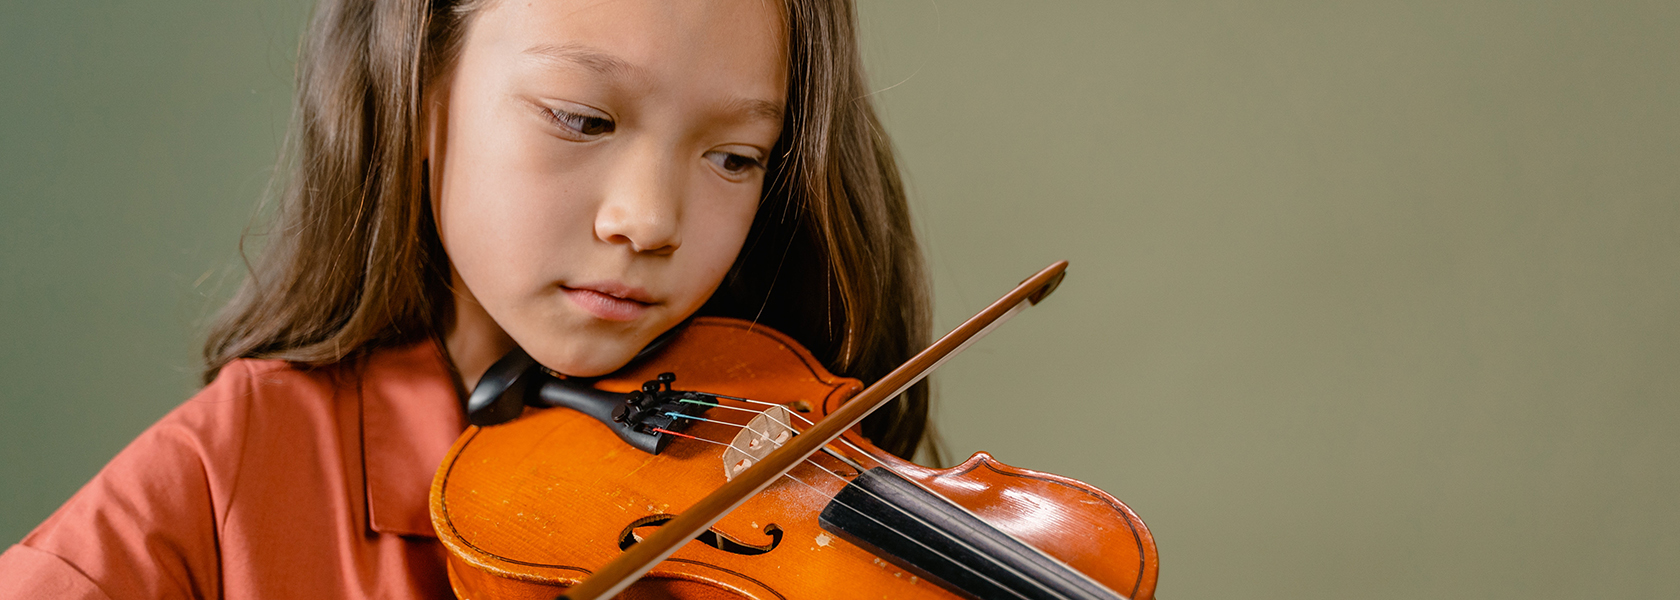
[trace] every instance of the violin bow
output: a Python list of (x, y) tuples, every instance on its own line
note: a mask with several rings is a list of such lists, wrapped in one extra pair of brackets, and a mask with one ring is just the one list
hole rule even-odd
[(620, 592), (742, 503), (754, 496), (891, 399), (905, 391), (943, 363), (1022, 310), (1037, 303), (1054, 291), (1065, 275), (1067, 261), (1057, 261), (1031, 277), (850, 400), (834, 412), (723, 485), (569, 590), (556, 600), (596, 600), (609, 598)]

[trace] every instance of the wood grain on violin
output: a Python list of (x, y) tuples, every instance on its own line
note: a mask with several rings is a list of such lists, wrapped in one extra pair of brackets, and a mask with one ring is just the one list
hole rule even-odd
[[(539, 409), (501, 425), (469, 428), (450, 450), (435, 478), (430, 499), (433, 525), (451, 553), (449, 574), (459, 596), (470, 600), (553, 598), (724, 483), (743, 460), (739, 451), (724, 459), (730, 444), (776, 443), (761, 418), (753, 430), (742, 429), (770, 405), (789, 406), (793, 430), (802, 431), (863, 389), (857, 380), (834, 376), (792, 339), (764, 327), (730, 319), (698, 318), (654, 355), (594, 384), (603, 391), (630, 393), (664, 373), (676, 374), (669, 387), (724, 396), (690, 422), (657, 454), (632, 448), (601, 419), (570, 409)], [(873, 448), (855, 429), (743, 504), (631, 586), (621, 597), (737, 598), (949, 598), (975, 595), (956, 590), (948, 579), (1004, 580), (1039, 561), (1063, 564), (1116, 595), (1145, 600), (1153, 597), (1158, 562), (1150, 532), (1132, 511), (1107, 493), (1072, 479), (1010, 467), (982, 453), (951, 469), (928, 469)], [(883, 516), (867, 504), (894, 504), (887, 496), (895, 489), (902, 495), (931, 497), (920, 510), (955, 514), (952, 528), (972, 528), (963, 515), (970, 513), (994, 531), (975, 536), (903, 532), (893, 517), (928, 526), (926, 517)], [(1026, 556), (1026, 568), (986, 558), (976, 565), (956, 551), (990, 547)], [(859, 470), (895, 473), (909, 483), (865, 486)], [(871, 529), (897, 533), (899, 541), (872, 539)]]

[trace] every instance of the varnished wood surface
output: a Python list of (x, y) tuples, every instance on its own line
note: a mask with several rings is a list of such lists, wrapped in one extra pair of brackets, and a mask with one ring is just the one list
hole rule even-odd
[[(434, 526), (451, 553), (451, 580), (462, 599), (550, 598), (620, 555), (619, 535), (639, 518), (680, 513), (725, 482), (721, 452), (738, 431), (728, 425), (700, 422), (685, 432), (718, 444), (678, 438), (658, 457), (625, 446), (604, 425), (572, 410), (536, 410), (510, 423), (465, 432), (447, 456), (434, 481), (431, 505)], [(764, 528), (774, 522), (785, 534), (779, 547), (754, 557), (730, 553), (696, 542), (685, 545), (620, 597), (740, 597), (760, 599), (828, 597), (947, 598), (952, 595), (820, 529), (815, 517), (854, 470), (831, 457), (819, 455), (721, 519), (712, 530), (747, 544), (768, 544)], [(845, 438), (870, 452), (847, 454), (867, 469), (883, 462), (1120, 593), (1143, 600), (1152, 597), (1157, 565), (1153, 541), (1141, 520), (1112, 496), (1075, 480), (1008, 467), (981, 453), (951, 470), (918, 467), (874, 449), (853, 430)], [(700, 318), (656, 357), (600, 384), (605, 389), (629, 391), (661, 371), (677, 372), (676, 387), (812, 407), (804, 416), (815, 421), (863, 388), (858, 381), (829, 375), (806, 351), (778, 333), (735, 320)], [(744, 424), (753, 413), (713, 408), (706, 418)], [(683, 356), (685, 364), (673, 364), (666, 356)]]

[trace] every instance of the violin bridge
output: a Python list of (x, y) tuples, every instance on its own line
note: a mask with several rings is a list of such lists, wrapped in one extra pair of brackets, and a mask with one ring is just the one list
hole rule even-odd
[(726, 479), (730, 480), (761, 460), (771, 452), (780, 447), (797, 434), (791, 424), (791, 416), (785, 407), (773, 406), (757, 415), (743, 427), (731, 442), (723, 455), (723, 466)]

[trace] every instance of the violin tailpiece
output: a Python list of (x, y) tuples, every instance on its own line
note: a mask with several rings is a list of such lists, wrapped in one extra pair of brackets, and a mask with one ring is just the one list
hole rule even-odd
[(630, 446), (651, 454), (660, 454), (673, 438), (669, 432), (679, 432), (691, 425), (691, 418), (704, 414), (709, 408), (708, 402), (684, 402), (684, 400), (716, 400), (712, 395), (695, 392), (672, 390), (671, 385), (675, 378), (672, 373), (661, 373), (657, 379), (647, 382), (642, 389), (625, 394), (603, 391), (572, 379), (563, 379), (540, 373), (534, 373), (526, 376), (541, 381), (528, 387), (526, 404), (542, 407), (562, 407), (575, 410), (591, 417), (605, 425)]

